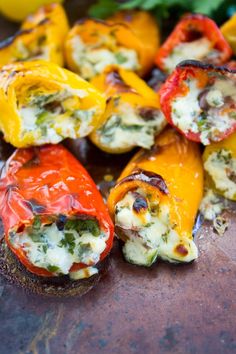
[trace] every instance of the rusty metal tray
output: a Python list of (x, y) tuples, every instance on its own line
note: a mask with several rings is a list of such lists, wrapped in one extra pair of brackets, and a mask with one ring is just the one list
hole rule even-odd
[[(4, 277), (0, 277), (0, 354), (77, 354), (122, 353), (154, 354), (158, 353), (193, 354), (227, 354), (236, 352), (236, 209), (225, 213), (230, 222), (229, 228), (223, 236), (217, 235), (209, 224), (205, 223), (197, 232), (196, 239), (200, 252), (198, 260), (191, 264), (174, 266), (160, 262), (148, 269), (129, 265), (123, 260), (118, 242), (116, 241), (109, 260), (108, 270), (93, 289), (82, 297), (47, 297), (26, 292), (21, 288), (9, 283)], [(110, 156), (99, 151), (84, 139), (65, 142), (66, 146), (81, 160), (97, 183), (104, 196), (107, 195), (110, 184), (104, 180), (104, 175), (111, 174), (116, 178), (132, 154), (117, 156)], [(66, 1), (66, 6), (72, 21), (84, 14), (89, 1)], [(1, 39), (13, 33), (17, 26), (0, 17), (0, 35)], [(0, 161), (4, 162), (13, 149), (1, 140), (0, 145)]]

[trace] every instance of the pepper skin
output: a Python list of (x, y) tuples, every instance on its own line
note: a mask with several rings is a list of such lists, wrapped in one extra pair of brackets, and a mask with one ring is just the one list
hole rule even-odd
[(171, 73), (179, 62), (188, 59), (194, 59), (199, 60), (216, 65), (220, 65), (228, 61), (232, 55), (232, 50), (213, 20), (201, 14), (188, 14), (183, 17), (161, 47), (157, 53), (156, 60), (156, 64), (164, 71)]
[(102, 122), (90, 135), (91, 141), (102, 150), (109, 153), (122, 153), (127, 152), (136, 146), (150, 148), (154, 143), (155, 136), (165, 127), (167, 123), (160, 109), (160, 105), (156, 93), (140, 78), (134, 73), (121, 68), (110, 66), (103, 73), (95, 77), (91, 82), (97, 89), (104, 93), (107, 100), (106, 108)]
[(0, 66), (23, 60), (42, 59), (53, 62), (61, 66), (64, 64), (63, 51), (63, 46), (65, 38), (69, 29), (68, 21), (64, 10), (62, 6), (58, 4), (52, 4), (39, 8), (37, 12), (29, 16), (23, 23), (20, 30), (13, 36), (0, 43)]
[(234, 53), (235, 56), (236, 54), (236, 14), (234, 14), (228, 21), (221, 26), (221, 28), (220, 28), (223, 35), (227, 41), (230, 45)]
[(148, 73), (151, 69), (154, 64), (157, 51), (160, 45), (160, 34), (158, 25), (156, 21), (150, 13), (146, 11), (130, 10), (125, 11), (120, 11), (111, 17), (106, 20), (118, 23), (123, 23), (129, 26), (131, 29), (141, 41), (143, 46), (143, 50), (146, 55), (143, 65), (145, 68), (145, 72)]
[(212, 144), (206, 147), (203, 155), (203, 159), (206, 176), (206, 185), (217, 193), (226, 198), (231, 200), (236, 201), (236, 131), (226, 139), (220, 142)]
[[(149, 249), (151, 242), (155, 251), (151, 258), (146, 265), (151, 265), (157, 257), (168, 260), (171, 262), (189, 262), (197, 257), (197, 250), (195, 245), (192, 240), (192, 232), (195, 219), (202, 196), (203, 190), (203, 171), (201, 158), (199, 148), (195, 143), (189, 141), (171, 128), (168, 128), (156, 138), (155, 144), (151, 150), (140, 150), (129, 163), (122, 173), (116, 185), (111, 191), (108, 201), (108, 207), (111, 215), (115, 222), (116, 230), (116, 234), (125, 242), (129, 239), (134, 242), (143, 238), (146, 239), (145, 248)], [(135, 204), (132, 206), (136, 221), (138, 217), (140, 222), (135, 221), (131, 222), (131, 216), (123, 219), (125, 224), (122, 224), (122, 218), (117, 217), (127, 209), (127, 205), (119, 203), (132, 192), (140, 196), (145, 197), (150, 215), (145, 214), (145, 210), (139, 210)], [(146, 228), (156, 223), (155, 217), (159, 217), (159, 221), (152, 237), (145, 233)], [(138, 264), (133, 258), (132, 263)], [(146, 204), (142, 202), (143, 207)], [(134, 231), (134, 235), (130, 234)]]
[(4, 139), (16, 147), (26, 147), (51, 143), (55, 144), (68, 137), (73, 138), (83, 137), (89, 134), (99, 123), (105, 108), (105, 100), (99, 92), (87, 82), (68, 70), (62, 68), (55, 64), (44, 61), (37, 60), (32, 62), (16, 63), (3, 67), (0, 73), (0, 103), (1, 109), (0, 128), (4, 135)]
[(117, 65), (129, 70), (136, 72), (138, 75), (143, 76), (147, 73), (147, 61), (149, 57), (148, 51), (147, 54), (143, 48), (143, 44), (139, 37), (132, 31), (128, 25), (94, 19), (82, 19), (76, 23), (69, 32), (65, 44), (65, 56), (68, 67), (84, 78), (88, 80), (101, 73), (108, 65)]
[(172, 74), (163, 85), (159, 92), (161, 105), (162, 110), (168, 122), (176, 128), (189, 139), (198, 142), (208, 145), (213, 142), (221, 141), (231, 134), (236, 130), (236, 71), (225, 67), (217, 67), (196, 61), (185, 61), (180, 63)]
[[(113, 237), (113, 225), (103, 200), (94, 183), (91, 178), (83, 167), (61, 144), (55, 146), (51, 145), (46, 145), (42, 147), (16, 150), (7, 162), (2, 172), (0, 183), (0, 215), (3, 222), (6, 242), (8, 246), (29, 271), (40, 276), (56, 276), (60, 275), (56, 273), (32, 263), (27, 252), (27, 243), (20, 244), (20, 240), (23, 235), (23, 231), (28, 229), (33, 226), (36, 220), (40, 220), (41, 225), (48, 226), (56, 223), (58, 230), (56, 236), (63, 227), (62, 223), (66, 220), (97, 220), (100, 229), (106, 234), (105, 248), (100, 255), (99, 261), (103, 260), (107, 255), (112, 247)], [(88, 266), (89, 264), (78, 263), (72, 265), (69, 271), (74, 271)], [(19, 233), (17, 244), (15, 234)], [(89, 266), (94, 265), (91, 261)]]

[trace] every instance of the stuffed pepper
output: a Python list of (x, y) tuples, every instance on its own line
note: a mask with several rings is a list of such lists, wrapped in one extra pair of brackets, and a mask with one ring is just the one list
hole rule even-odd
[(114, 220), (117, 236), (124, 242), (123, 251), (126, 261), (139, 265), (150, 266), (158, 258), (172, 262), (189, 262), (197, 258), (198, 254), (197, 248), (192, 238), (192, 232), (195, 219), (202, 196), (203, 184), (203, 171), (200, 153), (197, 144), (189, 141), (169, 127), (157, 137), (154, 147), (150, 150), (142, 150), (138, 152), (124, 170), (115, 186), (111, 191), (108, 201), (108, 206), (110, 213)]
[(236, 14), (234, 14), (228, 21), (221, 26), (221, 28), (220, 28), (223, 35), (227, 41), (230, 45), (233, 50), (235, 56), (236, 54)]
[(123, 23), (129, 26), (142, 43), (143, 47), (143, 52), (144, 50), (146, 55), (145, 60), (143, 63), (146, 72), (148, 73), (154, 64), (156, 54), (160, 44), (160, 35), (158, 26), (156, 21), (150, 13), (146, 11), (130, 10), (125, 11), (120, 11), (111, 17), (106, 20), (118, 23)]
[(236, 131), (226, 139), (220, 142), (212, 144), (206, 147), (203, 155), (204, 167), (206, 174), (206, 182), (209, 188), (212, 188), (214, 191), (228, 199), (236, 201)]
[(137, 37), (130, 27), (122, 23), (117, 23), (93, 19), (83, 19), (78, 21), (70, 31), (65, 42), (65, 55), (68, 67), (72, 70), (76, 72), (85, 79), (89, 80), (98, 74), (102, 73), (105, 68), (109, 65), (117, 65), (125, 69), (133, 71), (142, 76), (147, 72), (147, 58), (149, 54), (144, 50), (142, 40)]
[(196, 61), (186, 61), (179, 64), (175, 70), (162, 87), (160, 91), (160, 100), (162, 110), (168, 122), (174, 126), (189, 139), (195, 141), (203, 143), (204, 145), (223, 140), (236, 130), (236, 71), (223, 67), (216, 67)]
[(86, 136), (98, 125), (105, 108), (105, 100), (99, 92), (91, 85), (73, 73), (66, 70), (52, 63), (37, 60), (32, 62), (16, 63), (3, 67), (0, 73), (0, 104), (1, 110), (0, 127), (6, 141), (17, 147), (27, 147), (33, 145), (41, 145), (47, 143), (51, 143), (55, 144), (68, 137), (75, 138)]
[(63, 8), (58, 4), (50, 4), (52, 5), (47, 5), (39, 9), (35, 14), (31, 15), (24, 21), (20, 30), (15, 35), (0, 43), (0, 66), (2, 66), (13, 62), (30, 60), (35, 59), (42, 59), (56, 63), (61, 66), (64, 64), (63, 53), (63, 46), (65, 37), (69, 29), (67, 18)]
[(79, 271), (79, 277), (87, 277), (97, 272), (95, 265), (106, 257), (112, 245), (113, 235), (113, 225), (102, 198), (90, 176), (78, 161), (61, 145), (47, 145), (40, 147), (16, 150), (7, 162), (0, 180), (0, 214), (4, 227), (5, 239), (8, 246), (24, 266), (31, 272), (37, 275), (49, 277), (63, 275)]
[(91, 82), (94, 86), (104, 92), (107, 99), (106, 109), (101, 124), (92, 133), (90, 137), (93, 143), (103, 150), (110, 153), (123, 153), (128, 151), (136, 146), (140, 146), (146, 148), (150, 148), (154, 143), (155, 135), (161, 131), (167, 123), (164, 116), (160, 110), (157, 95), (147, 84), (134, 73), (117, 67), (108, 67), (104, 73), (94, 78)]
[(228, 61), (232, 54), (232, 50), (213, 20), (201, 14), (189, 14), (184, 16), (164, 43), (159, 50), (156, 57), (156, 64), (163, 70), (169, 73), (171, 73), (179, 62), (188, 59), (194, 59), (217, 65), (220, 65)]

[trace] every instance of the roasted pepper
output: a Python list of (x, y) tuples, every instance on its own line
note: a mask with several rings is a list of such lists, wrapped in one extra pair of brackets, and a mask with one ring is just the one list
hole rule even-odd
[(106, 109), (101, 124), (94, 130), (90, 136), (93, 143), (103, 150), (110, 153), (123, 153), (128, 151), (136, 146), (140, 146), (146, 148), (150, 148), (154, 143), (155, 135), (159, 133), (165, 126), (167, 122), (159, 108), (160, 106), (157, 98), (157, 94), (141, 79), (134, 73), (118, 67), (108, 67), (104, 72), (93, 79), (91, 83), (102, 92), (104, 92), (107, 100)]
[(98, 74), (99, 74), (109, 65), (117, 65), (125, 69), (133, 71), (142, 76), (146, 74), (147, 70), (146, 64), (148, 55), (143, 48), (143, 43), (136, 35), (128, 25), (93, 19), (82, 19), (76, 23), (72, 29), (70, 30), (65, 43), (65, 55), (68, 67), (86, 79), (91, 79)]
[(143, 65), (147, 74), (154, 64), (156, 54), (160, 44), (160, 34), (157, 22), (149, 12), (145, 11), (131, 10), (125, 11), (120, 11), (111, 17), (106, 20), (118, 23), (123, 23), (129, 26), (142, 43), (143, 49), (142, 49), (145, 53), (145, 57), (143, 61)]
[(206, 147), (203, 155), (204, 167), (206, 173), (206, 182), (207, 186), (226, 198), (236, 201), (236, 131), (226, 139), (220, 142), (212, 144)]
[(230, 45), (233, 50), (233, 51), (236, 56), (236, 14), (234, 14), (228, 21), (221, 26), (221, 28), (220, 28), (223, 35), (227, 41)]
[(51, 143), (55, 144), (67, 137), (74, 138), (82, 137), (88, 135), (99, 123), (105, 108), (105, 100), (99, 92), (91, 85), (73, 73), (54, 64), (44, 61), (36, 61), (12, 64), (4, 67), (0, 73), (0, 105), (1, 109), (0, 124), (0, 128), (4, 135), (5, 140), (17, 147), (27, 147), (33, 145), (41, 145), (47, 143)]
[(202, 195), (203, 185), (203, 171), (200, 153), (197, 144), (189, 141), (171, 128), (167, 129), (157, 137), (154, 147), (150, 150), (142, 150), (138, 152), (123, 171), (116, 185), (111, 191), (108, 201), (109, 212), (114, 219), (117, 237), (124, 241), (123, 252), (127, 261), (135, 264), (149, 266), (159, 257), (170, 262), (189, 262), (198, 257), (197, 248), (192, 239), (192, 232), (195, 219)]
[(213, 20), (201, 14), (188, 14), (183, 17), (159, 50), (156, 57), (156, 64), (163, 70), (169, 73), (173, 71), (176, 65), (183, 60), (190, 59), (194, 59), (199, 60), (216, 65), (220, 65), (228, 61), (232, 54), (232, 50)]
[(2, 66), (14, 62), (23, 60), (42, 59), (53, 62), (63, 67), (64, 60), (63, 57), (63, 46), (66, 35), (69, 29), (67, 18), (64, 10), (62, 6), (58, 4), (52, 4), (40, 8), (36, 13), (29, 16), (23, 23), (20, 31), (18, 31), (15, 35), (0, 43), (0, 66)]
[(81, 269), (80, 275), (85, 277), (93, 274), (98, 271), (92, 267), (106, 257), (112, 246), (113, 236), (113, 225), (102, 198), (90, 176), (78, 161), (61, 145), (46, 145), (42, 147), (16, 150), (7, 162), (0, 180), (0, 214), (4, 227), (5, 238), (7, 245), (29, 271), (40, 276), (57, 276), (70, 273)]
[(185, 61), (180, 63), (172, 74), (163, 85), (159, 92), (162, 111), (165, 115), (168, 122), (174, 126), (189, 139), (195, 141), (208, 145), (212, 142), (216, 142), (224, 139), (236, 130), (236, 71), (223, 67), (216, 67), (196, 61)]

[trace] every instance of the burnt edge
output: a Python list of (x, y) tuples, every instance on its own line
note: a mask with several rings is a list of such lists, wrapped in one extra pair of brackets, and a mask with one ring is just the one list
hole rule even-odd
[(153, 172), (144, 170), (142, 169), (136, 169), (133, 173), (126, 177), (124, 177), (121, 181), (120, 180), (116, 186), (122, 185), (124, 183), (133, 181), (138, 180), (147, 183), (152, 186), (158, 189), (164, 194), (169, 194), (169, 192), (166, 184), (162, 176)]
[(185, 61), (181, 61), (176, 67), (176, 68), (180, 68), (193, 67), (205, 70), (210, 70), (220, 72), (225, 72), (231, 74), (236, 74), (236, 69), (231, 69), (224, 65), (218, 66), (208, 63), (204, 63), (200, 61), (196, 60), (183, 60)]
[(131, 30), (129, 26), (125, 23), (120, 22), (116, 22), (108, 21), (92, 17), (86, 16), (88, 17), (84, 17), (78, 20), (74, 23), (74, 27), (76, 25), (82, 25), (87, 21), (91, 21), (97, 23), (99, 23), (108, 27), (117, 27), (117, 25), (121, 26), (127, 29)]
[(13, 253), (7, 246), (4, 240), (0, 240), (0, 275), (4, 277), (8, 282), (24, 289), (28, 293), (32, 293), (43, 296), (52, 297), (64, 297), (81, 296), (87, 293), (96, 286), (102, 277), (108, 272), (110, 263), (108, 256), (96, 266), (99, 272), (89, 278), (75, 281), (70, 279), (69, 276), (51, 277), (40, 277), (30, 272), (24, 267)]

